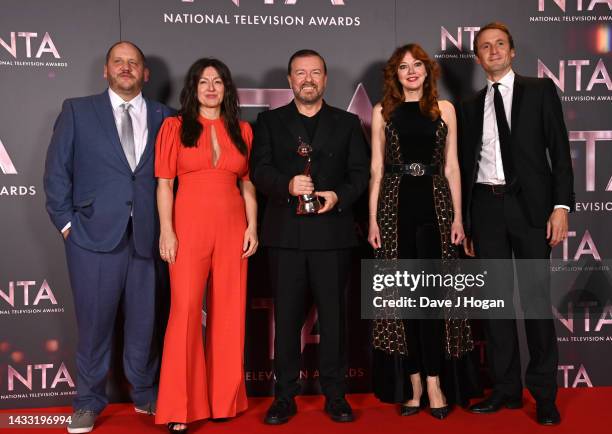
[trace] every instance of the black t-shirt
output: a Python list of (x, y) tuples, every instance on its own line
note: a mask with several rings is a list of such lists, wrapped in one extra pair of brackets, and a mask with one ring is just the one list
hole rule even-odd
[(304, 115), (300, 113), (299, 114), (301, 120), (308, 135), (308, 137), (302, 139), (309, 144), (312, 144), (316, 131), (320, 115), (320, 111), (314, 115), (310, 117)]

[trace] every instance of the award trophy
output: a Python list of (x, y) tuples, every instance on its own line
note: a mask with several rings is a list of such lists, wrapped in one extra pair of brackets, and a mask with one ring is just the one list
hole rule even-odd
[[(296, 213), (299, 215), (308, 215), (315, 214), (323, 207), (318, 197), (312, 194), (305, 194), (298, 197), (298, 205)], [(312, 147), (308, 144), (302, 141), (301, 136), (298, 139), (298, 146), (297, 153), (302, 157), (306, 158), (306, 164), (302, 175), (311, 176), (311, 161)]]

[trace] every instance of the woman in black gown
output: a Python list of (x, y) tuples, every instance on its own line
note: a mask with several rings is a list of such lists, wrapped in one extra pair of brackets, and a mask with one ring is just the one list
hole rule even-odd
[[(458, 247), (464, 238), (461, 210), (461, 191), (457, 147), (457, 125), (454, 107), (450, 102), (438, 99), (436, 84), (439, 73), (438, 67), (418, 44), (410, 44), (397, 48), (385, 66), (383, 100), (373, 108), (371, 174), (369, 198), (369, 242), (376, 251), (376, 259), (458, 259)], [(473, 346), (470, 323), (464, 318), (396, 320), (392, 315), (373, 321), (373, 370), (374, 392), (381, 401), (401, 404), (400, 415), (412, 415), (419, 411), (425, 381), (431, 414), (441, 420), (448, 415), (452, 403), (467, 405), (469, 397), (478, 394), (475, 369), (469, 357)]]

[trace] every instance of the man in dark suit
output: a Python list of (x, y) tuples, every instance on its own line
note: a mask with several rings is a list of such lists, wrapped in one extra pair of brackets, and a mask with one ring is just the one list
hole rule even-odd
[[(261, 239), (268, 248), (271, 281), (275, 292), (275, 399), (264, 420), (269, 424), (283, 424), (297, 412), (294, 397), (301, 391), (298, 382), (300, 370), (300, 332), (305, 316), (306, 290), (311, 288), (318, 311), (320, 342), (320, 383), (326, 398), (325, 410), (335, 422), (351, 422), (354, 418), (351, 408), (345, 398), (345, 378), (347, 367), (345, 341), (345, 290), (350, 272), (351, 248), (357, 243), (351, 206), (365, 189), (369, 178), (369, 164), (366, 145), (359, 117), (328, 105), (322, 100), (327, 78), (326, 63), (319, 54), (311, 50), (300, 50), (292, 56), (288, 65), (288, 80), (295, 97), (291, 103), (281, 108), (261, 113), (257, 119), (251, 163), (251, 176), (256, 186), (268, 199), (263, 221)], [(297, 215), (298, 196), (315, 194), (324, 204), (314, 215)], [(312, 176), (304, 175), (306, 159), (297, 153), (300, 141), (312, 146)]]
[(98, 95), (66, 100), (56, 122), (47, 155), (44, 179), (47, 210), (54, 225), (63, 234), (78, 326), (77, 366), (78, 378), (73, 417), (67, 432), (80, 433), (92, 431), (97, 416), (107, 404), (105, 389), (110, 360), (111, 339), (116, 315), (122, 300), (124, 317), (124, 371), (132, 387), (132, 396), (136, 412), (154, 414), (155, 410), (158, 357), (151, 353), (154, 323), (155, 289), (154, 259), (156, 255), (158, 225), (156, 211), (154, 167), (154, 141), (162, 120), (172, 112), (160, 103), (142, 98), (141, 89), (149, 74), (142, 51), (131, 42), (123, 41), (112, 46), (107, 53), (104, 75), (109, 84), (109, 89)]
[[(467, 255), (488, 259), (506, 259), (504, 269), (509, 275), (508, 285), (503, 287), (507, 299), (512, 300), (512, 255), (522, 264), (517, 266), (522, 307), (526, 317), (525, 326), (530, 356), (526, 374), (526, 385), (536, 401), (538, 422), (545, 425), (560, 423), (560, 416), (555, 405), (558, 355), (550, 302), (549, 276), (546, 265), (530, 267), (532, 273), (527, 276), (523, 259), (548, 259), (552, 248), (567, 237), (568, 215), (574, 204), (573, 178), (568, 137), (559, 98), (552, 80), (523, 77), (513, 73), (512, 63), (515, 53), (513, 40), (506, 26), (500, 23), (490, 23), (479, 30), (474, 41), (474, 52), (487, 77), (487, 86), (471, 99), (464, 102), (460, 110), (462, 130), (460, 148), (466, 234), (470, 235), (464, 244)], [(516, 323), (515, 319), (492, 319), (485, 322), (489, 367), (494, 386), (493, 395), (470, 408), (475, 413), (492, 413), (503, 407), (519, 409), (522, 405), (522, 388)]]

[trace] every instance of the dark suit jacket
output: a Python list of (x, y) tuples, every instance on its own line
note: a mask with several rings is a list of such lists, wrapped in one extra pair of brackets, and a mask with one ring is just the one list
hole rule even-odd
[(262, 225), (261, 238), (263, 246), (308, 249), (337, 249), (353, 246), (357, 243), (351, 206), (367, 187), (369, 176), (369, 161), (367, 147), (359, 118), (345, 111), (323, 104), (315, 136), (311, 144), (313, 148), (311, 174), (317, 191), (335, 191), (338, 197), (338, 204), (329, 212), (321, 215), (303, 216), (296, 215), (297, 198), (290, 196), (288, 186), (291, 178), (304, 172), (305, 159), (297, 154), (298, 136), (306, 141), (307, 134), (295, 105), (292, 101), (286, 106), (259, 114), (255, 128), (250, 175), (257, 189), (268, 197)]
[(44, 178), (47, 211), (58, 231), (71, 221), (70, 237), (73, 242), (86, 249), (99, 252), (109, 252), (117, 246), (125, 232), (133, 208), (133, 234), (136, 251), (142, 256), (151, 258), (156, 249), (158, 224), (155, 195), (156, 185), (154, 174), (154, 140), (164, 118), (172, 114), (171, 109), (157, 102), (146, 99), (148, 138), (145, 150), (134, 173), (130, 168), (121, 145), (108, 92), (102, 94), (66, 100), (56, 121), (47, 154)]
[[(511, 115), (511, 140), (512, 156), (519, 186), (518, 196), (531, 224), (536, 227), (545, 226), (554, 205), (565, 205), (573, 209), (574, 205), (573, 175), (568, 137), (560, 102), (553, 81), (547, 78), (532, 78), (515, 75)], [(462, 181), (464, 225), (468, 234), (471, 226), (470, 215), (472, 190), (477, 177), (482, 143), (484, 105), (487, 86), (470, 99), (461, 104), (459, 113), (461, 130), (459, 148)]]

